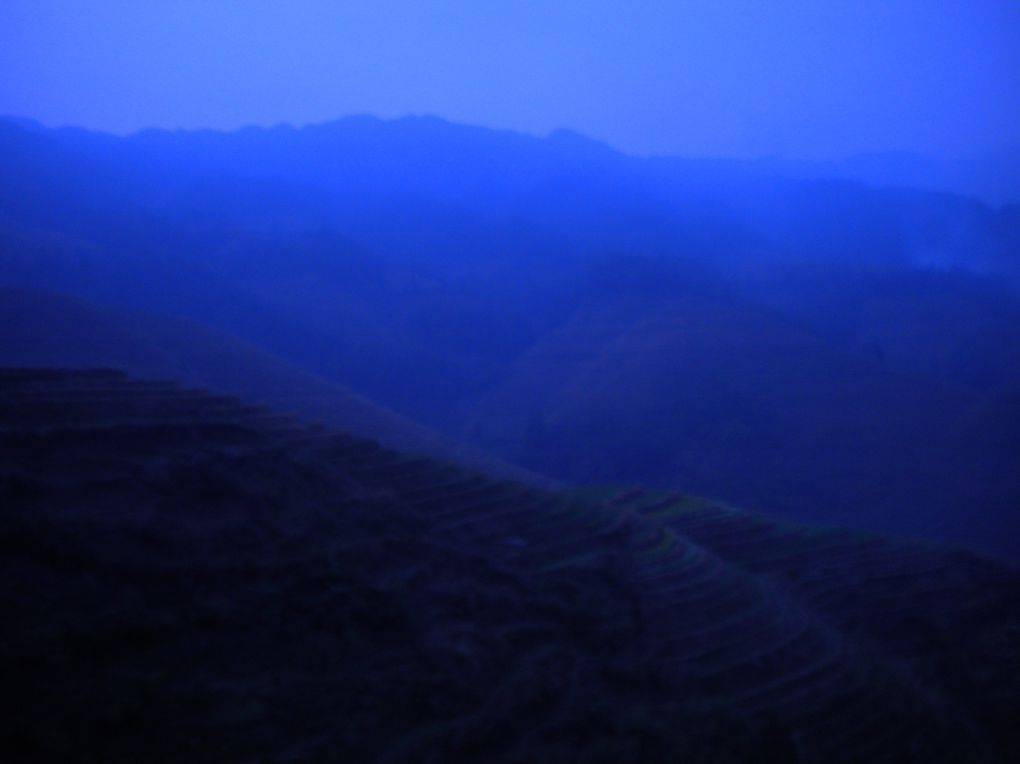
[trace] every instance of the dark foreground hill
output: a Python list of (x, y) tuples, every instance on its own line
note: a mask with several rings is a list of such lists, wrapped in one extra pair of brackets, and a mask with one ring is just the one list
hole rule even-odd
[(3, 614), (2, 745), (10, 761), (543, 761), (775, 761), (1010, 762), (1020, 753), (1012, 726), (1020, 700), (1020, 572), (1013, 566), (954, 549), (891, 542), (872, 535), (791, 525), (677, 494), (610, 490), (551, 493), (412, 456), (173, 384), (133, 382), (114, 371), (5, 370), (0, 375), (0, 604)]

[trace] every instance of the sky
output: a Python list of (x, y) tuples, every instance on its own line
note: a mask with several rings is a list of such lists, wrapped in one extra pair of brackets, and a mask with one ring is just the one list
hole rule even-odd
[(426, 113), (459, 122), (545, 134), (556, 128), (570, 128), (632, 153), (746, 157), (835, 158), (871, 151), (909, 150), (945, 157), (966, 157), (1020, 142), (1020, 0), (277, 0), (0, 0), (0, 114), (33, 118), (49, 125), (73, 124), (120, 133), (148, 127), (231, 129), (250, 124), (318, 123), (356, 113), (387, 118)]

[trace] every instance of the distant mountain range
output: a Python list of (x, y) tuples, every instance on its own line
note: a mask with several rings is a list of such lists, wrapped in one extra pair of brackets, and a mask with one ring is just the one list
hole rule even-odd
[[(1015, 556), (1020, 532), (1020, 209), (911, 180), (895, 161), (821, 165), (629, 157), (566, 130), (542, 139), (421, 118), (388, 121), (358, 117), (306, 128), (247, 129), (231, 133), (148, 131), (124, 137), (0, 121), (0, 282), (11, 319), (0, 358), (16, 346), (40, 363), (124, 365), (141, 373), (177, 376), (263, 400), (366, 433), (417, 433), (393, 444), (416, 450), (441, 431), (447, 443), (461, 441), (556, 480), (641, 483), (693, 491), (792, 517), (960, 542)], [(81, 314), (104, 316), (92, 344), (65, 342)], [(132, 350), (114, 350), (128, 336)]]
[[(205, 159), (222, 167), (236, 169), (255, 152), (256, 163), (244, 169), (275, 174), (285, 165), (302, 162), (301, 149), (282, 150), (269, 157), (263, 150), (268, 141), (300, 136), (307, 145), (344, 142), (350, 151), (364, 151), (362, 167), (379, 167), (379, 156), (372, 152), (384, 149), (395, 159), (422, 140), (433, 141), (428, 147), (430, 154), (440, 158), (444, 147), (462, 154), (474, 151), (472, 173), (500, 175), (512, 186), (504, 161), (493, 162), (490, 152), (495, 136), (505, 154), (516, 151), (523, 174), (564, 161), (583, 164), (632, 162), (653, 165), (685, 165), (688, 171), (750, 176), (759, 175), (796, 179), (825, 178), (851, 180), (875, 186), (892, 186), (973, 196), (993, 205), (1020, 205), (1020, 143), (964, 158), (945, 159), (909, 151), (890, 151), (855, 154), (841, 159), (809, 160), (768, 156), (757, 159), (698, 158), (655, 156), (645, 158), (627, 157), (611, 147), (569, 129), (555, 130), (544, 139), (520, 133), (454, 124), (437, 117), (423, 116), (386, 121), (363, 114), (321, 124), (299, 127), (283, 124), (271, 128), (250, 127), (235, 131), (247, 145), (243, 148), (235, 146), (229, 159), (218, 150), (226, 144), (222, 131), (145, 129), (126, 137), (142, 152), (160, 151), (188, 136), (187, 159)], [(87, 137), (97, 144), (110, 143), (109, 136), (76, 128), (59, 128), (65, 137), (77, 141)], [(39, 133), (55, 132), (30, 119), (0, 116), (0, 122)], [(455, 174), (459, 168), (446, 166), (445, 172)], [(306, 177), (316, 172), (307, 167)]]
[(910, 152), (887, 152), (856, 155), (840, 161), (822, 162), (765, 161), (766, 166), (774, 164), (777, 171), (803, 177), (830, 175), (877, 185), (896, 186), (954, 193), (976, 197), (995, 205), (1020, 205), (1020, 145), (1014, 145), (967, 159), (942, 160)]

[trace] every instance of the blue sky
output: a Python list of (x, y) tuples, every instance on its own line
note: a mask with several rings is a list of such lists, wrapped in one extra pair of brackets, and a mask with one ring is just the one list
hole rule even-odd
[(358, 112), (391, 117), (431, 113), (455, 121), (541, 133), (568, 126), (633, 153), (831, 158), (864, 151), (906, 149), (946, 156), (964, 156), (1020, 141), (1020, 3), (1013, 0), (558, 0), (75, 0), (4, 0), (0, 5), (0, 113), (31, 117), (48, 124), (77, 124), (121, 133), (149, 126), (232, 128), (248, 124), (319, 122)]

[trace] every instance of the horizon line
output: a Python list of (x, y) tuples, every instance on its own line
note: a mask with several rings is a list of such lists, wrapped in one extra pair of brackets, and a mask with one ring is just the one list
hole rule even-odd
[(297, 122), (281, 121), (270, 123), (248, 122), (232, 127), (180, 126), (149, 126), (126, 130), (116, 130), (71, 123), (47, 123), (35, 117), (16, 114), (0, 114), (0, 121), (51, 131), (74, 131), (127, 139), (151, 133), (188, 134), (209, 133), (223, 135), (232, 135), (253, 131), (296, 131), (320, 129), (341, 123), (362, 120), (385, 124), (419, 121), (440, 123), (456, 128), (482, 131), (540, 141), (556, 140), (557, 136), (579, 139), (625, 157), (637, 159), (736, 162), (785, 162), (809, 164), (834, 164), (867, 158), (894, 157), (952, 163), (974, 161), (991, 158), (1004, 153), (1020, 152), (1020, 141), (960, 155), (940, 155), (915, 149), (895, 147), (846, 153), (840, 156), (799, 156), (777, 153), (747, 155), (664, 153), (643, 153), (631, 152), (571, 127), (563, 126), (554, 128), (543, 134), (522, 129), (456, 121), (435, 113), (407, 113), (396, 116), (384, 116), (363, 112), (355, 112), (320, 121)]

